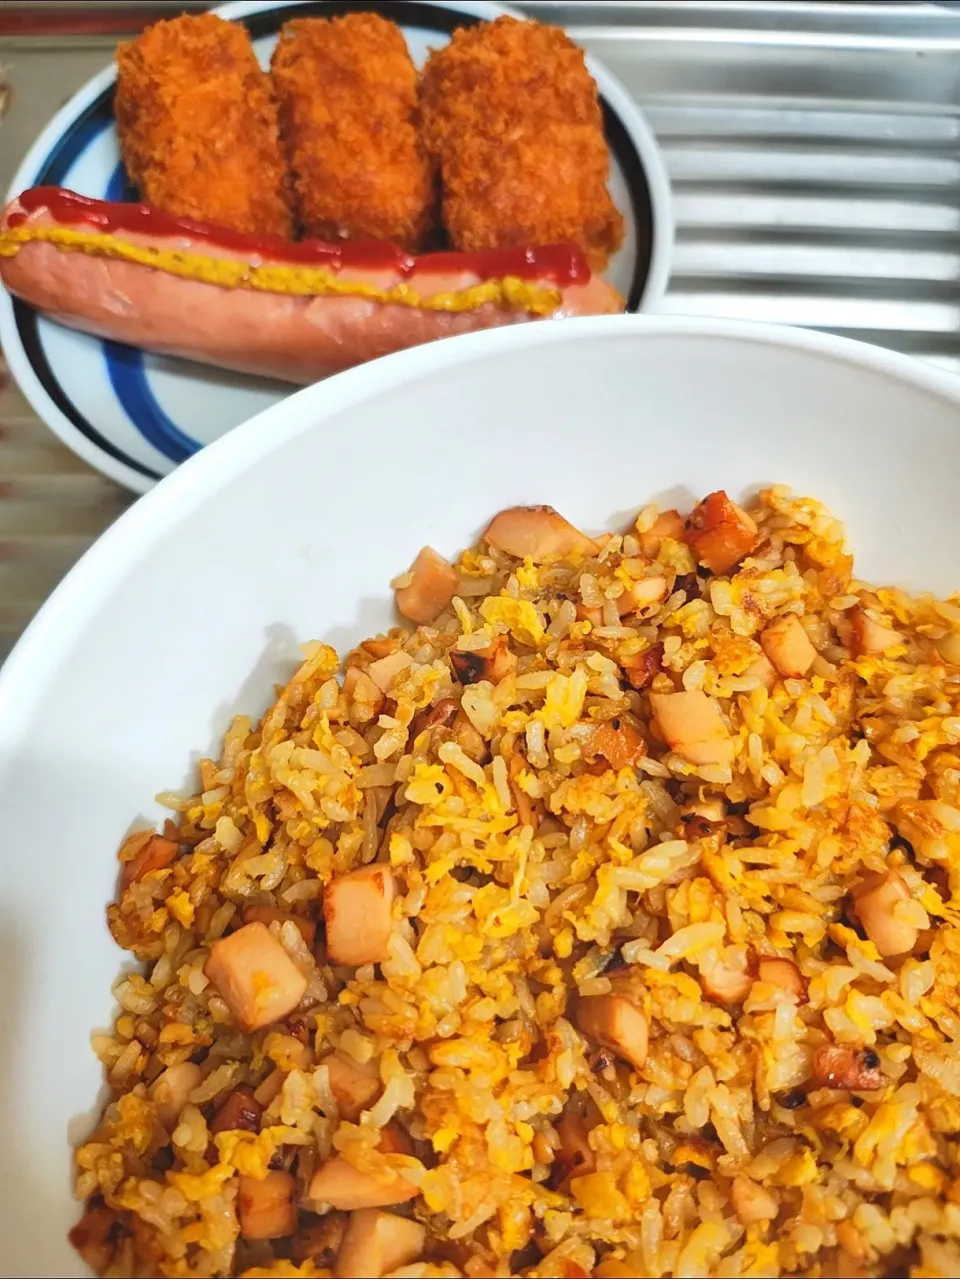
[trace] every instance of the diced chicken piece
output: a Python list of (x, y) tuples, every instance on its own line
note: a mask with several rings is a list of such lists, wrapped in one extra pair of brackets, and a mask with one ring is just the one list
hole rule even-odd
[(510, 651), (508, 637), (502, 634), (491, 644), (480, 650), (469, 650), (451, 649), (449, 655), (456, 678), (463, 685), (469, 685), (485, 680), (495, 685), (516, 669), (518, 658)]
[(759, 529), (753, 519), (730, 499), (724, 491), (720, 490), (707, 496), (694, 510), (688, 518), (685, 527), (685, 540), (698, 561), (716, 574), (727, 574), (757, 546)]
[(175, 841), (153, 833), (131, 860), (122, 864), (122, 883), (124, 888), (152, 872), (166, 868), (175, 859), (179, 852), (179, 844)]
[(413, 664), (413, 659), (403, 651), (398, 651), (375, 661), (368, 667), (366, 674), (384, 694), (388, 694), (394, 682), (401, 673)]
[(637, 729), (625, 719), (615, 718), (598, 725), (587, 742), (584, 753), (589, 756), (600, 755), (616, 770), (634, 766), (646, 753), (646, 743)]
[(663, 644), (658, 642), (639, 653), (619, 658), (627, 683), (636, 691), (641, 691), (651, 684), (655, 676), (662, 671), (662, 662), (664, 651)]
[(202, 1081), (203, 1073), (199, 1066), (191, 1062), (183, 1062), (167, 1068), (157, 1078), (150, 1087), (148, 1094), (161, 1121), (168, 1129), (175, 1127), (182, 1109), (187, 1103), (190, 1095)]
[(517, 655), (510, 650), (509, 639), (506, 635), (501, 635), (483, 651), (485, 656), (484, 678), (496, 685), (516, 670), (518, 663)]
[(592, 1271), (593, 1279), (636, 1279), (635, 1268), (613, 1257), (606, 1257)]
[(797, 1001), (802, 1002), (806, 1000), (807, 984), (797, 966), (793, 961), (778, 957), (759, 959), (757, 966), (757, 979), (761, 982), (768, 983), (781, 988), (794, 996)]
[(482, 540), (506, 554), (521, 559), (529, 557), (536, 563), (552, 556), (567, 556), (571, 554), (594, 555), (599, 551), (597, 543), (572, 525), (550, 506), (511, 507), (496, 515), (484, 533)]
[(340, 1279), (378, 1279), (401, 1267), (408, 1265), (420, 1257), (425, 1246), (426, 1230), (420, 1223), (374, 1208), (358, 1210), (352, 1213), (335, 1263), (335, 1275)]
[(733, 760), (734, 748), (728, 731), (722, 719), (717, 702), (699, 690), (662, 694), (651, 694), (651, 703), (660, 733), (671, 749), (691, 764), (699, 766), (713, 764), (728, 764)]
[(769, 691), (773, 688), (777, 678), (777, 670), (766, 654), (762, 654), (742, 673), (745, 678), (757, 679), (761, 685)]
[(675, 508), (660, 513), (650, 529), (638, 535), (643, 555), (653, 560), (657, 557), (663, 540), (668, 539), (679, 542), (685, 541), (685, 520)]
[(316, 940), (317, 922), (304, 916), (286, 912), (276, 907), (261, 905), (252, 905), (245, 908), (243, 914), (244, 923), (260, 922), (267, 926), (273, 923), (282, 924), (289, 921), (295, 924), (308, 948), (312, 949)]
[(284, 1018), (300, 1003), (307, 986), (307, 979), (263, 923), (255, 921), (214, 942), (203, 971), (226, 1003), (238, 1025), (249, 1032)]
[(951, 632), (935, 641), (935, 647), (941, 658), (945, 662), (952, 665), (960, 665), (960, 634)]
[(590, 1129), (584, 1116), (568, 1105), (556, 1126), (560, 1146), (555, 1155), (555, 1170), (561, 1181), (573, 1176), (588, 1175), (596, 1170), (596, 1155), (589, 1142)]
[(621, 618), (633, 612), (641, 611), (661, 603), (666, 599), (668, 591), (666, 578), (660, 576), (636, 579), (617, 600), (617, 606)]
[(741, 1004), (749, 994), (753, 981), (748, 954), (740, 947), (728, 947), (714, 959), (700, 961), (699, 965), (701, 986), (708, 997), (724, 1004)]
[(918, 938), (918, 928), (895, 917), (894, 911), (897, 904), (910, 899), (910, 892), (900, 875), (893, 870), (881, 875), (872, 877), (857, 887), (853, 894), (856, 913), (868, 936), (883, 957), (902, 955), (913, 949)]
[(856, 1091), (875, 1091), (884, 1087), (886, 1080), (880, 1068), (880, 1057), (870, 1049), (858, 1050), (849, 1045), (826, 1044), (815, 1051), (812, 1061), (812, 1079), (817, 1086)]
[(297, 1225), (297, 1215), (294, 1199), (296, 1186), (294, 1177), (287, 1171), (271, 1171), (262, 1179), (241, 1175), (238, 1182), (237, 1204), (241, 1236), (247, 1240), (270, 1240), (293, 1235)]
[(268, 1108), (280, 1094), (285, 1080), (289, 1072), (277, 1066), (258, 1086), (254, 1093), (255, 1101), (264, 1109)]
[(386, 700), (384, 693), (366, 672), (355, 666), (347, 667), (344, 677), (343, 687), (345, 694), (358, 704), (367, 709), (370, 719), (379, 714)]
[(487, 764), (491, 758), (491, 753), (487, 742), (470, 721), (466, 714), (462, 710), (457, 714), (452, 727), (452, 739), (469, 757), (482, 766)]
[(209, 1130), (212, 1135), (225, 1131), (236, 1130), (255, 1132), (259, 1131), (263, 1108), (255, 1098), (254, 1091), (249, 1085), (240, 1085), (231, 1092), (215, 1113), (209, 1125)]
[(410, 731), (411, 740), (427, 729), (437, 727), (449, 727), (454, 721), (459, 711), (459, 703), (451, 698), (447, 698), (420, 712), (411, 720)]
[(410, 570), (411, 581), (407, 585), (397, 588), (395, 594), (398, 609), (402, 615), (419, 625), (426, 625), (434, 621), (450, 603), (456, 592), (458, 581), (457, 573), (450, 563), (427, 545), (418, 554)]
[(387, 958), (387, 947), (392, 928), (392, 907), (394, 895), (394, 879), (389, 866), (374, 864), (334, 879), (325, 888), (323, 903), (328, 955), (332, 964), (354, 966), (381, 962)]
[(855, 657), (867, 655), (880, 655), (897, 646), (903, 644), (903, 636), (898, 632), (871, 619), (862, 607), (858, 606), (850, 610), (848, 617), (850, 624), (850, 648)]
[(399, 1174), (386, 1166), (378, 1170), (377, 1175), (359, 1170), (342, 1156), (336, 1155), (321, 1166), (314, 1175), (309, 1185), (307, 1197), (314, 1204), (326, 1203), (337, 1209), (349, 1211), (366, 1208), (387, 1207), (416, 1198), (417, 1188)]
[(763, 1187), (744, 1175), (738, 1175), (733, 1180), (730, 1191), (732, 1207), (740, 1225), (747, 1226), (763, 1221), (772, 1221), (778, 1216), (779, 1208), (776, 1199)]
[(378, 1067), (372, 1063), (361, 1064), (345, 1053), (335, 1051), (322, 1059), (320, 1064), (327, 1066), (331, 1091), (337, 1103), (341, 1117), (352, 1122), (356, 1120), (362, 1111), (370, 1106), (381, 1091), (381, 1082)]
[(77, 1250), (92, 1272), (99, 1275), (107, 1273), (119, 1242), (126, 1235), (121, 1214), (102, 1204), (87, 1209), (81, 1219), (68, 1233), (69, 1242)]
[(637, 1069), (641, 1069), (646, 1059), (648, 1046), (648, 1020), (642, 1011), (625, 997), (615, 994), (607, 994), (580, 998), (576, 1018), (580, 1030), (630, 1063)]
[(766, 656), (783, 678), (801, 678), (806, 675), (816, 658), (817, 652), (799, 618), (793, 613), (783, 615), (772, 622), (761, 632), (760, 643)]
[(400, 640), (395, 637), (387, 636), (379, 636), (362, 641), (360, 648), (374, 658), (378, 659), (398, 652), (401, 646)]

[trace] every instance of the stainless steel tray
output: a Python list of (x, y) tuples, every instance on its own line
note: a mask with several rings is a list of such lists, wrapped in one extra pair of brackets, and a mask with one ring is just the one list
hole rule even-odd
[[(579, 4), (529, 3), (518, 6), (541, 20), (559, 23), (612, 70), (642, 104), (662, 143), (675, 190), (677, 233), (675, 265), (665, 309), (672, 314), (706, 314), (805, 325), (881, 343), (960, 371), (960, 6), (926, 3), (718, 3), (592, 0)], [(68, 565), (126, 504), (129, 498), (80, 464), (45, 431), (13, 388), (0, 391), (0, 658)], [(55, 109), (109, 59), (125, 14), (129, 30), (157, 16), (158, 6), (84, 5), (57, 6), (5, 4), (0, 11), (0, 57), (13, 92), (0, 132), (0, 182), (5, 187), (26, 148)], [(170, 4), (172, 13), (204, 5)]]
[(724, 315), (822, 328), (908, 351), (960, 370), (960, 98), (960, 9), (932, 4), (595, 3), (526, 6), (567, 24), (575, 38), (607, 63), (643, 105), (665, 151), (676, 199), (677, 248), (667, 308), (673, 314)]

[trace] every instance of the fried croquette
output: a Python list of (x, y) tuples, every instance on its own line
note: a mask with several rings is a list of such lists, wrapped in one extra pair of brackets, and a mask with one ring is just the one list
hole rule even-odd
[(412, 250), (422, 247), (435, 222), (436, 198), (431, 166), (419, 139), (417, 127), (417, 73), (399, 27), (373, 14), (357, 13), (331, 19), (297, 19), (282, 27), (271, 68), (292, 173), (296, 210), (305, 235), (326, 239), (388, 239)]
[(623, 221), (607, 190), (609, 159), (596, 86), (585, 65), (583, 52), (561, 30), (534, 22), (505, 17), (456, 32), (448, 46), (429, 55), (421, 83), (422, 137), (440, 172), (443, 220), (453, 248), (465, 251), (571, 241), (583, 247), (594, 269), (602, 269), (623, 238)]
[(122, 155), (130, 177), (146, 202), (165, 212), (205, 220), (243, 233), (293, 235), (288, 168), (280, 139), (277, 109), (268, 75), (259, 66), (250, 38), (242, 25), (212, 15), (181, 16), (151, 25), (135, 40), (118, 47), (115, 113)]

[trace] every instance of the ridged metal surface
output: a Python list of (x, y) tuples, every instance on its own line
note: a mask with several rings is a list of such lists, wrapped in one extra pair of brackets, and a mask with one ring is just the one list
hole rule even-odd
[[(606, 3), (538, 3), (519, 6), (542, 20), (561, 23), (612, 70), (641, 103), (663, 146), (675, 190), (677, 237), (674, 271), (665, 307), (670, 313), (728, 316), (817, 327), (896, 348), (960, 371), (960, 9), (947, 4)], [(54, 442), (13, 389), (0, 394), (0, 655), (62, 572), (129, 499)], [(0, 131), (0, 179), (6, 184), (24, 151), (55, 108), (109, 58), (115, 36), (0, 38), (0, 56), (13, 89), (12, 105)]]
[(537, 15), (565, 22), (574, 37), (604, 61), (643, 105), (664, 149), (676, 196), (677, 247), (667, 308), (671, 313), (728, 316), (817, 327), (904, 350), (960, 371), (960, 97), (960, 13), (951, 6), (930, 4), (602, 4), (534, 5)]

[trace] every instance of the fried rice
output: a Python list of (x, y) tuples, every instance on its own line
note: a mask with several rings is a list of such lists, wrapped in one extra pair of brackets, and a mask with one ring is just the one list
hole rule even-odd
[(76, 1190), (87, 1206), (70, 1238), (100, 1276), (409, 1276), (952, 1276), (960, 1267), (960, 604), (857, 581), (842, 527), (819, 503), (773, 487), (745, 511), (714, 493), (687, 515), (646, 507), (628, 532), (589, 538), (547, 507), (501, 512), (478, 545), (451, 564), (428, 548), (393, 586), (408, 624), (339, 657), (317, 642), (259, 723), (237, 717), (217, 758), (201, 761), (196, 795), (160, 797), (175, 813), (160, 832), (136, 831), (120, 848), (121, 889), (107, 913), (112, 934), (144, 967), (119, 979), (114, 1032), (93, 1039), (112, 1093), (98, 1126), (76, 1153)]

